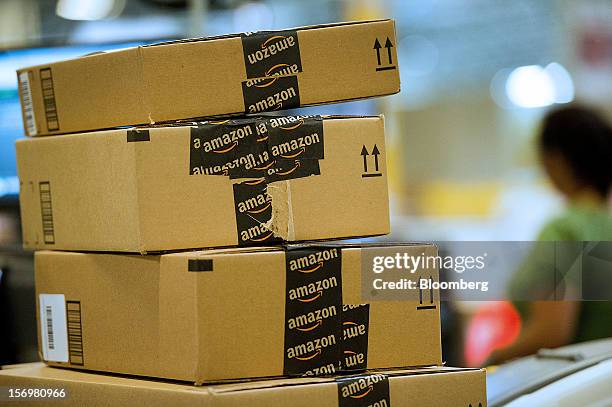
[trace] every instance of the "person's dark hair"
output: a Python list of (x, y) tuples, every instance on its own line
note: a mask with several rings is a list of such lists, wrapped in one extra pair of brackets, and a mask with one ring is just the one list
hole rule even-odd
[(561, 154), (569, 164), (575, 176), (584, 184), (592, 186), (604, 197), (609, 194), (612, 184), (612, 128), (605, 118), (595, 111), (586, 107), (576, 105), (558, 109), (548, 113), (544, 119), (539, 140), (540, 152), (553, 152)]

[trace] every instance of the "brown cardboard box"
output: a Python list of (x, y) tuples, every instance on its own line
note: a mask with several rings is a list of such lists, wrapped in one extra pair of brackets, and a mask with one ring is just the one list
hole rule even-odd
[(298, 378), (223, 384), (201, 387), (182, 384), (96, 374), (47, 367), (38, 363), (0, 370), (0, 385), (4, 394), (0, 394), (0, 400), (7, 401), (6, 406), (24, 407), (41, 405), (41, 399), (35, 400), (29, 399), (9, 402), (8, 389), (36, 388), (58, 393), (63, 390), (66, 396), (58, 405), (65, 406), (93, 406), (110, 405), (118, 407), (196, 406), (217, 407), (268, 407), (273, 406), (296, 407), (345, 407), (368, 406), (385, 407), (398, 406), (441, 407), (487, 407), (485, 371), (481, 369), (467, 369), (444, 367), (377, 371), (358, 375), (317, 378)]
[(95, 54), (71, 60), (21, 69), (18, 75), (25, 128), (28, 136), (79, 132), (120, 126), (156, 123), (184, 119), (241, 113), (253, 113), (391, 94), (400, 90), (396, 51), (395, 25), (391, 19), (312, 26), (288, 30), (184, 40)]
[[(320, 375), (340, 371), (441, 364), (439, 292), (428, 293), (427, 306), (420, 306), (418, 290), (409, 301), (362, 303), (361, 268), (362, 251), (394, 248), (399, 253), (436, 255), (436, 247), (431, 245), (353, 246), (328, 244), (279, 247), (214, 249), (152, 256), (42, 251), (35, 254), (37, 303), (39, 311), (39, 348), (42, 358), (51, 365), (188, 381), (199, 383), (229, 379), (297, 375)], [(408, 276), (416, 281), (421, 278), (439, 279), (437, 270), (420, 269)]]
[(383, 117), (354, 117), (284, 116), (269, 118), (253, 118), (158, 127), (110, 130), (88, 134), (23, 139), (16, 142), (24, 247), (34, 249), (140, 252), (270, 243), (281, 240), (299, 241), (385, 234), (389, 232), (389, 210), (385, 158)]

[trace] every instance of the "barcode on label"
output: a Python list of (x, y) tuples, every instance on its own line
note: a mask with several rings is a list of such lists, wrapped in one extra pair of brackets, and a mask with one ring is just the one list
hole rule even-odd
[(48, 347), (51, 351), (55, 349), (54, 339), (53, 328), (53, 319), (52, 308), (50, 305), (46, 305), (48, 306), (45, 306), (46, 313), (47, 335), (47, 339)]
[(20, 90), (23, 113), (25, 121), (26, 131), (28, 135), (32, 136), (37, 134), (37, 130), (32, 100), (31, 90), (30, 85), (29, 74), (26, 70), (26, 72), (21, 72), (18, 77)]
[(63, 294), (39, 294), (39, 307), (40, 346), (44, 360), (56, 362), (69, 362), (67, 315), (67, 308), (65, 299)]

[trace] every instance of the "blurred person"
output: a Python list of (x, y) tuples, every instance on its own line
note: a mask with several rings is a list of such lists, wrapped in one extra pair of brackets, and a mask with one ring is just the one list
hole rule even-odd
[[(600, 114), (588, 108), (575, 105), (552, 111), (544, 119), (538, 141), (539, 155), (543, 166), (552, 183), (567, 201), (567, 208), (563, 214), (547, 223), (538, 236), (538, 241), (612, 241), (612, 215), (609, 202), (612, 180), (612, 127)], [(514, 304), (523, 321), (520, 333), (514, 342), (493, 352), (486, 362), (490, 364), (535, 353), (542, 348), (552, 348), (579, 342), (612, 336), (612, 301), (518, 301)], [(524, 293), (532, 293), (538, 298), (543, 298), (541, 289), (550, 289), (549, 275), (545, 277), (538, 263), (538, 253), (535, 249), (514, 276), (510, 286), (511, 298), (525, 298)], [(567, 275), (563, 282), (566, 292), (578, 291), (576, 285)]]

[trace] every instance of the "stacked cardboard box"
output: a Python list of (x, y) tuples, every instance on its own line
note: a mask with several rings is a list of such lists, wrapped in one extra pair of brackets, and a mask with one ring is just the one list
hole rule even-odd
[(80, 371), (74, 371), (45, 367), (40, 364), (10, 366), (0, 372), (0, 383), (10, 389), (19, 389), (19, 393), (38, 390), (46, 396), (35, 399), (24, 397), (12, 397), (15, 401), (5, 398), (6, 406), (24, 407), (41, 405), (41, 400), (54, 400), (60, 406), (97, 406), (164, 407), (168, 406), (261, 407), (279, 406), (298, 407), (350, 407), (365, 406), (388, 407), (393, 406), (450, 407), (486, 406), (483, 370), (441, 367), (414, 369), (398, 369), (354, 375), (282, 379), (209, 385), (198, 387), (181, 384), (106, 375), (98, 375)]
[[(68, 389), (73, 405), (104, 398), (118, 404), (132, 404), (132, 397), (121, 389), (130, 388), (143, 404), (195, 402), (208, 405), (299, 405), (316, 398), (319, 405), (387, 405), (415, 400), (423, 405), (484, 404), (484, 371), (442, 368), (409, 370), (405, 367), (441, 366), (439, 294), (432, 291), (426, 307), (421, 300), (365, 303), (362, 299), (363, 250), (376, 250), (380, 245), (304, 242), (388, 234), (389, 221), (383, 117), (259, 116), (205, 120), (193, 118), (265, 111), (384, 95), (399, 91), (394, 22), (387, 19), (171, 42), (104, 53), (18, 71), (25, 128), (28, 136), (54, 135), (19, 140), (17, 149), (24, 245), (36, 251), (36, 283), (40, 356), (50, 367), (28, 366), (6, 370), (0, 381), (16, 387), (57, 386)], [(56, 367), (184, 381), (199, 385), (238, 380), (238, 384), (198, 387), (65, 371)], [(411, 256), (436, 255), (436, 247), (428, 244), (399, 244), (384, 248)], [(438, 280), (437, 269), (419, 268), (409, 278)], [(434, 386), (448, 386), (446, 394), (433, 394)], [(284, 377), (273, 381), (247, 381), (273, 377)]]

